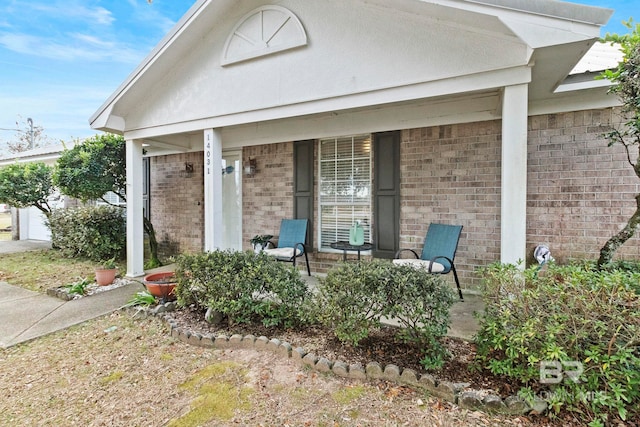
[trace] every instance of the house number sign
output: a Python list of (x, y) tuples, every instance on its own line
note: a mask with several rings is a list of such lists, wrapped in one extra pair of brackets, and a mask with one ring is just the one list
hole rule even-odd
[(211, 174), (211, 155), (212, 135), (210, 131), (206, 133), (205, 154), (206, 159), (205, 157), (206, 170), (207, 170), (206, 174), (209, 175)]

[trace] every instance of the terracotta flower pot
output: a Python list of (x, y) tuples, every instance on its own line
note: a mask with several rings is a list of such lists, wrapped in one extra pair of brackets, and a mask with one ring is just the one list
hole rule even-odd
[(164, 301), (175, 298), (174, 291), (176, 285), (175, 272), (164, 272), (162, 273), (156, 273), (150, 274), (144, 277), (144, 282), (147, 289), (153, 296), (160, 298)]
[(95, 272), (96, 281), (98, 285), (103, 286), (111, 284), (114, 280), (116, 275), (117, 269), (96, 269)]

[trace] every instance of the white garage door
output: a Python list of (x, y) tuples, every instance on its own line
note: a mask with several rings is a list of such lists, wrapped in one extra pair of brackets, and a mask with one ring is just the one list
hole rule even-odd
[(51, 234), (45, 223), (45, 216), (36, 208), (33, 207), (20, 210), (20, 239), (23, 240), (29, 239), (30, 240), (43, 240), (47, 241), (51, 240)]

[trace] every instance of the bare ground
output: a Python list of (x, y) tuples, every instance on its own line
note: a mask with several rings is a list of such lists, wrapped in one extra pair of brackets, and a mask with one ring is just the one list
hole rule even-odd
[(301, 368), (293, 362), (267, 352), (248, 350), (218, 350), (197, 348), (170, 338), (166, 323), (154, 318), (142, 319), (120, 312), (0, 352), (0, 426), (196, 426), (450, 426), (551, 425), (541, 418), (491, 416), (484, 413), (464, 410), (407, 388), (384, 382), (369, 383), (347, 380)]
[(218, 426), (244, 425), (253, 426), (464, 426), (542, 425), (525, 417), (497, 417), (465, 410), (430, 398), (413, 390), (384, 382), (372, 383), (355, 382), (303, 369), (293, 362), (268, 353), (249, 350), (223, 351), (193, 347), (170, 338), (165, 323), (153, 318), (139, 319), (125, 313), (115, 313), (76, 327), (0, 352), (0, 426), (180, 426), (195, 425)]
[[(370, 331), (370, 336), (355, 347), (343, 344), (336, 339), (330, 331), (319, 326), (291, 329), (263, 326), (258, 323), (248, 324), (229, 325), (225, 322), (215, 325), (205, 322), (203, 314), (194, 309), (183, 308), (170, 314), (181, 328), (204, 335), (216, 336), (222, 334), (229, 336), (236, 334), (245, 335), (264, 336), (288, 342), (294, 347), (303, 347), (305, 351), (330, 360), (339, 360), (348, 364), (359, 363), (363, 366), (372, 361), (378, 362), (383, 368), (390, 363), (402, 368), (410, 368), (419, 374), (428, 373), (441, 380), (467, 384), (468, 388), (484, 393), (496, 394), (504, 397), (516, 394), (520, 386), (504, 377), (497, 376), (479, 368), (474, 361), (476, 350), (475, 344), (464, 340), (444, 336), (441, 342), (450, 354), (441, 369), (427, 371), (419, 364), (423, 353), (417, 346), (400, 341), (397, 337), (395, 327), (384, 327), (380, 330)], [(492, 420), (489, 425), (511, 425), (554, 426), (572, 427), (586, 425), (587, 422), (566, 411), (552, 419), (542, 415), (513, 417), (490, 417), (479, 412), (474, 412), (474, 422), (466, 421), (461, 424), (455, 417), (451, 424), (442, 425), (482, 425), (488, 419)], [(444, 402), (435, 405), (449, 408), (451, 414), (468, 414), (470, 412)], [(387, 384), (388, 387), (418, 395), (416, 391)], [(441, 425), (416, 423), (400, 424), (401, 425)]]

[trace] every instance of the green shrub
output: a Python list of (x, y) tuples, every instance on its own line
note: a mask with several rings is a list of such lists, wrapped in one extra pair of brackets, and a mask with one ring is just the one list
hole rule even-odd
[(152, 305), (156, 304), (156, 297), (147, 290), (137, 292), (133, 297), (132, 296), (129, 300), (122, 308), (135, 307), (148, 307)]
[(413, 342), (422, 347), (424, 354), (421, 362), (427, 369), (438, 368), (442, 365), (446, 352), (440, 343), (439, 339), (446, 335), (450, 322), (449, 310), (457, 297), (451, 287), (441, 275), (433, 274), (407, 266), (399, 266), (390, 265), (391, 268), (383, 282), (387, 293), (388, 303), (383, 316), (397, 320), (402, 328), (397, 333), (406, 342)]
[(69, 294), (74, 295), (79, 295), (83, 296), (87, 293), (87, 288), (92, 282), (87, 278), (79, 278), (78, 281), (64, 286), (67, 290)]
[(384, 277), (384, 272), (388, 270), (387, 263), (383, 264), (379, 262), (362, 262), (358, 263), (345, 263), (329, 271), (326, 277), (319, 280), (318, 292), (315, 298), (317, 303), (313, 305), (316, 309), (316, 315), (320, 323), (330, 328), (341, 342), (347, 342), (354, 346), (369, 336), (369, 330), (380, 327), (380, 319), (387, 300), (380, 279)]
[[(595, 426), (614, 416), (627, 420), (630, 412), (636, 412), (640, 401), (640, 303), (634, 289), (640, 279), (640, 274), (622, 270), (598, 271), (585, 265), (563, 266), (548, 264), (547, 270), (536, 275), (537, 267), (521, 271), (512, 265), (493, 264), (483, 269), (485, 312), (480, 319), (480, 330), (477, 336), (477, 362), (494, 373), (515, 379), (523, 385), (523, 395), (531, 398), (535, 395), (545, 398), (554, 412), (566, 409), (589, 415)], [(541, 381), (541, 362), (559, 362), (562, 371), (562, 362), (582, 364), (583, 371), (577, 383), (572, 380), (565, 369), (563, 379), (555, 384)]]
[(176, 291), (179, 304), (183, 306), (192, 305), (201, 310), (211, 309), (225, 315), (231, 323), (247, 323), (253, 321), (257, 316), (265, 326), (283, 325), (289, 327), (305, 320), (305, 304), (309, 296), (307, 287), (300, 277), (299, 271), (262, 253), (225, 251), (215, 251), (210, 253), (179, 256), (176, 261), (176, 273), (178, 280)]
[(449, 310), (455, 299), (453, 291), (443, 278), (408, 266), (396, 266), (387, 261), (374, 260), (370, 262), (344, 263), (328, 272), (327, 277), (320, 280), (319, 288), (314, 305), (317, 317), (320, 322), (331, 329), (339, 340), (356, 346), (369, 335), (369, 331), (379, 327), (383, 317), (396, 319), (402, 327), (398, 329), (398, 336), (406, 342), (412, 342), (423, 348), (424, 354), (423, 364), (428, 368), (438, 367), (442, 364), (445, 351), (438, 340), (446, 334), (450, 320)]
[(52, 245), (68, 257), (83, 257), (99, 262), (106, 259), (122, 257), (126, 246), (126, 227), (122, 209), (109, 206), (97, 206), (54, 210), (48, 220), (48, 224), (52, 235)]

